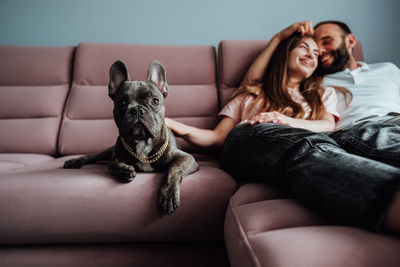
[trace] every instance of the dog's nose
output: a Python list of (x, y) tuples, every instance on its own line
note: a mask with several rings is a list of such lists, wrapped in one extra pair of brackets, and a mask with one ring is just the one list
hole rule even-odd
[(133, 116), (137, 117), (141, 117), (145, 114), (145, 110), (143, 108), (139, 107), (136, 107), (132, 108), (131, 112)]

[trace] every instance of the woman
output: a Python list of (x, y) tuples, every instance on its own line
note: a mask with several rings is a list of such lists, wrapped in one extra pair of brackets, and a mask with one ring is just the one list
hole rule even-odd
[(337, 98), (334, 88), (321, 88), (322, 77), (314, 73), (318, 63), (318, 48), (311, 35), (313, 31), (311, 22), (297, 22), (275, 35), (249, 69), (239, 89), (221, 112), (222, 119), (214, 130), (200, 129), (188, 126), (170, 119), (166, 119), (168, 126), (179, 136), (196, 145), (207, 147), (221, 147), (228, 133), (241, 122), (252, 124), (271, 122), (310, 130), (318, 132), (333, 130), (335, 126), (335, 118), (339, 118), (336, 109)]
[[(292, 191), (298, 200), (338, 222), (377, 231), (385, 229), (400, 234), (400, 169), (376, 156), (372, 156), (367, 146), (362, 150), (357, 150), (351, 143), (362, 139), (366, 129), (375, 129), (372, 121), (349, 126), (355, 135), (342, 140), (339, 133), (348, 129), (326, 132), (334, 129), (336, 96), (332, 89), (320, 87), (320, 77), (315, 73), (317, 53), (315, 44), (307, 34), (312, 34), (312, 26), (310, 22), (300, 22), (292, 25), (275, 35), (264, 50), (250, 67), (238, 91), (221, 112), (223, 118), (214, 130), (205, 130), (192, 127), (167, 119), (168, 126), (178, 135), (182, 136), (191, 143), (202, 146), (222, 146), (221, 155), (221, 167), (239, 181), (275, 184)], [(388, 153), (397, 148), (400, 140), (383, 140), (385, 136), (380, 135), (376, 137), (377, 146), (382, 140), (390, 144), (383, 152)], [(392, 125), (385, 125), (388, 131), (400, 131)], [(299, 40), (295, 35), (298, 30), (302, 36)], [(275, 66), (279, 64), (285, 66), (282, 70)]]

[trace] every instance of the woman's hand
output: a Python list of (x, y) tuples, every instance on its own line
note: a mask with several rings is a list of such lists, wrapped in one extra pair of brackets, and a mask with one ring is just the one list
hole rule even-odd
[(290, 123), (292, 120), (292, 118), (284, 115), (278, 112), (274, 111), (275, 112), (263, 112), (258, 114), (254, 116), (249, 120), (248, 119), (248, 124), (253, 125), (263, 123), (277, 123), (283, 125), (291, 126)]
[(165, 120), (167, 127), (171, 129), (175, 135), (176, 136), (182, 137), (186, 135), (187, 135), (187, 125), (184, 124), (174, 120), (167, 118), (165, 118)]
[(296, 22), (284, 29), (275, 35), (275, 37), (279, 39), (279, 41), (282, 41), (286, 39), (296, 32), (296, 31), (300, 32), (302, 36), (306, 34), (314, 35), (314, 30), (311, 21), (304, 21), (302, 22)]
[(335, 127), (335, 117), (331, 114), (326, 112), (322, 115), (320, 119), (316, 120), (301, 119), (289, 117), (282, 114), (278, 112), (274, 111), (275, 112), (263, 112), (259, 114), (252, 117), (247, 123), (253, 125), (263, 123), (275, 123), (279, 124), (293, 127), (297, 128), (301, 128), (316, 132), (332, 131)]

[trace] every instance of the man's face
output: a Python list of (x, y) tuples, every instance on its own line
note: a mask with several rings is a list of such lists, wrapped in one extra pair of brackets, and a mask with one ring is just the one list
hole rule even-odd
[(326, 74), (334, 73), (339, 71), (343, 71), (350, 58), (343, 35), (343, 33), (339, 26), (332, 24), (325, 24), (318, 27), (314, 32), (314, 36), (319, 48), (320, 53), (319, 62), (319, 67), (322, 72)]

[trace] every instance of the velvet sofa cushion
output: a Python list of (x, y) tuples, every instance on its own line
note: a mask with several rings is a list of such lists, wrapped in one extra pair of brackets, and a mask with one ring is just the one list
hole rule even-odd
[(231, 198), (225, 220), (225, 240), (230, 261), (232, 267), (251, 267), (255, 266), (286, 267), (296, 266), (301, 267), (340, 267), (344, 266), (363, 267), (385, 266), (390, 267), (400, 266), (400, 240), (396, 237), (372, 233), (356, 228), (333, 225), (314, 212), (308, 209), (293, 199), (288, 194), (270, 186), (259, 184), (248, 184), (241, 187)]
[(54, 160), (54, 157), (47, 155), (43, 154), (21, 153), (0, 153), (0, 172), (20, 170), (20, 169), (35, 165), (45, 163)]
[(100, 244), (76, 244), (22, 245), (14, 245), (2, 246), (0, 252), (0, 266), (13, 267), (49, 266), (56, 267), (64, 266), (83, 267), (91, 266), (102, 267), (130, 267), (134, 266), (145, 267), (209, 267), (230, 267), (223, 242), (140, 242), (138, 243)]
[(55, 155), (57, 151), (57, 141), (62, 112), (71, 81), (73, 59), (75, 47), (33, 47), (11, 46), (0, 46), (0, 153), (31, 153)]
[(217, 161), (210, 156), (195, 155), (200, 167), (199, 171), (183, 179), (180, 192), (181, 198), (181, 205), (172, 215), (162, 216), (157, 205), (157, 199), (163, 173), (139, 173), (131, 183), (123, 184), (114, 179), (109, 173), (105, 164), (96, 164), (88, 165), (81, 169), (62, 169), (63, 162), (71, 157), (63, 157), (32, 165), (19, 170), (2, 173), (0, 191), (0, 244), (34, 244), (57, 243), (99, 243), (128, 242), (223, 241), (223, 228), (225, 211), (230, 197), (237, 189), (237, 183), (226, 173), (220, 169)]
[[(131, 80), (145, 80), (148, 67), (152, 60), (159, 60), (166, 69), (167, 81), (169, 85), (169, 94), (166, 100), (166, 116), (200, 127), (207, 128), (213, 128), (217, 121), (217, 115), (219, 108), (216, 80), (216, 69), (215, 48), (211, 46), (182, 46), (160, 45), (116, 44), (94, 43), (81, 43), (77, 48), (72, 87), (66, 107), (60, 135), (59, 150), (62, 155), (96, 153), (114, 144), (118, 133), (112, 117), (113, 101), (108, 97), (109, 67), (117, 60), (122, 60), (127, 64)], [(189, 145), (181, 140), (178, 141), (184, 150), (190, 150)]]

